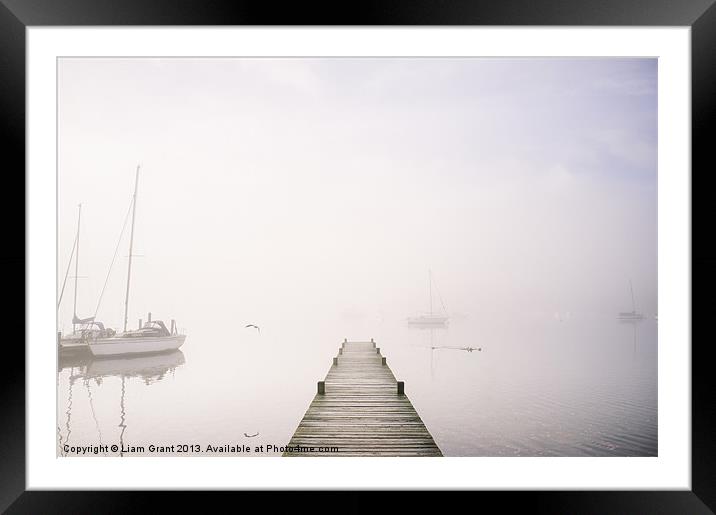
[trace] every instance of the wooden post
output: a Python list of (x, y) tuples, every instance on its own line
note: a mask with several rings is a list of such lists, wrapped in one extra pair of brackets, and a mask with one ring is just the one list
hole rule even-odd
[(373, 346), (374, 349), (376, 346), (376, 345), (373, 338), (371, 338), (371, 342)]
[(141, 329), (142, 327), (142, 319), (139, 319), (138, 322), (138, 329)]
[(152, 320), (151, 319), (151, 312), (149, 312), (148, 315), (148, 319), (147, 319), (150, 324)]
[(333, 359), (333, 365), (336, 366), (338, 365), (338, 359), (339, 358), (335, 357)]
[(317, 386), (317, 393), (320, 395), (324, 395), (325, 393), (325, 381), (318, 381)]
[(339, 355), (342, 355), (343, 351), (343, 348), (340, 348), (339, 351)]
[(377, 348), (376, 350), (376, 354), (380, 354), (380, 348)]
[(398, 381), (397, 384), (397, 391), (398, 395), (404, 395), (404, 382), (402, 381)]
[(344, 338), (344, 343), (343, 341), (344, 344), (348, 342), (347, 338)]
[(386, 357), (382, 357), (381, 360), (381, 365), (385, 366), (386, 364)]

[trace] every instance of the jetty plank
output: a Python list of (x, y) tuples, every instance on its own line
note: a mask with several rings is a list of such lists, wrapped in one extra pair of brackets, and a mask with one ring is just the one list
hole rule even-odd
[(325, 378), (318, 386), (317, 392), (282, 456), (443, 456), (419, 415), (406, 395), (399, 392), (403, 384), (398, 382), (376, 345), (372, 342), (344, 342)]

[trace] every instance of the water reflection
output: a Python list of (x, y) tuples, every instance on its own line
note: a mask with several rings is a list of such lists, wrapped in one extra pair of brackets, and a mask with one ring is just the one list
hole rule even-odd
[[(579, 313), (555, 317), (548, 313), (540, 318), (507, 324), (485, 318), (453, 324), (445, 331), (402, 331), (394, 335), (396, 346), (384, 345), (396, 372), (410, 387), (411, 400), (446, 456), (654, 456), (657, 452), (657, 328), (654, 319), (616, 323), (611, 317)], [(460, 351), (467, 347), (482, 348), (482, 352)]]
[(435, 380), (436, 365), (435, 360), (435, 352), (439, 346), (437, 344), (440, 333), (445, 333), (447, 330), (447, 326), (438, 327), (434, 326), (424, 326), (412, 324), (408, 324), (409, 331), (417, 331), (421, 332), (422, 340), (419, 347), (429, 349), (430, 353), (430, 361), (429, 368), (431, 381)]
[(70, 378), (100, 379), (104, 377), (114, 376), (119, 377), (140, 377), (147, 385), (162, 380), (167, 372), (171, 372), (185, 363), (185, 357), (181, 350), (175, 350), (167, 353), (151, 354), (125, 357), (101, 358), (97, 359), (85, 354), (61, 355), (58, 362), (58, 373), (70, 368), (71, 372)]
[[(287, 444), (315, 395), (315, 381), (323, 378), (343, 338), (376, 340), (396, 377), (404, 381), (414, 406), (446, 456), (655, 456), (657, 451), (657, 323), (650, 319), (634, 323), (616, 323), (611, 314), (598, 318), (572, 313), (569, 320), (556, 320), (552, 311), (527, 321), (504, 321), (475, 316), (440, 328), (411, 328), (398, 316), (381, 323), (369, 317), (350, 323), (341, 317), (327, 322), (308, 320), (288, 324), (262, 319), (262, 334), (247, 330), (229, 338), (218, 331), (195, 336), (202, 343), (183, 350), (168, 355), (102, 360), (74, 357), (60, 359), (58, 410), (58, 441), (74, 445), (110, 444), (141, 445), (187, 441), (203, 446)], [(143, 454), (129, 451), (124, 456)]]
[[(99, 422), (97, 418), (96, 411), (94, 405), (94, 401), (91, 390), (89, 381), (85, 379), (84, 383), (88, 393), (88, 397), (92, 415), (97, 431), (98, 437), (98, 442), (101, 447), (103, 445), (101, 428)], [(102, 454), (106, 455), (106, 452)]]
[(423, 333), (423, 340), (418, 347), (429, 349), (430, 353), (430, 376), (431, 380), (435, 380), (436, 362), (435, 356), (437, 352), (452, 351), (460, 351), (469, 353), (482, 351), (482, 347), (476, 346), (470, 346), (446, 345), (448, 333), (448, 326), (431, 325), (421, 325), (409, 324), (408, 327), (411, 331), (417, 330)]
[[(73, 430), (72, 421), (77, 383), (82, 384), (87, 393), (87, 404), (96, 434), (92, 437), (92, 441), (102, 446), (103, 442), (102, 430), (95, 403), (95, 396), (103, 393), (102, 389), (109, 388), (107, 392), (111, 395), (119, 394), (119, 427), (118, 443), (120, 447), (119, 456), (123, 455), (125, 433), (127, 429), (127, 414), (126, 407), (127, 385), (130, 380), (139, 379), (146, 387), (155, 384), (165, 379), (168, 374), (174, 374), (175, 370), (185, 364), (185, 357), (181, 350), (175, 350), (170, 352), (126, 357), (95, 358), (89, 354), (77, 352), (61, 353), (58, 360), (58, 387), (63, 382), (67, 385), (64, 432), (60, 425), (57, 426), (58, 440), (58, 453), (65, 456), (64, 445), (73, 444), (70, 440)], [(113, 385), (107, 386), (106, 378), (119, 378), (121, 382), (119, 392), (114, 391)], [(106, 456), (107, 452), (101, 453)]]
[(126, 414), (125, 407), (125, 376), (122, 376), (120, 405), (120, 422), (119, 426), (121, 429), (119, 437), (120, 447), (120, 456), (124, 456), (124, 433), (127, 427), (125, 423)]
[[(71, 429), (72, 402), (73, 398), (73, 389), (75, 381), (74, 374), (74, 367), (70, 376), (68, 394), (67, 403), (67, 407), (65, 412), (66, 418), (66, 432), (65, 439), (64, 443), (69, 443), (70, 438), (72, 430)], [(58, 435), (60, 447), (62, 447), (62, 433), (60, 428), (58, 425)]]
[(620, 326), (632, 326), (632, 331), (633, 339), (632, 337), (633, 349), (633, 355), (636, 359), (637, 343), (637, 333), (638, 333), (637, 329), (639, 325), (644, 321), (641, 319), (630, 320), (620, 319), (618, 322)]

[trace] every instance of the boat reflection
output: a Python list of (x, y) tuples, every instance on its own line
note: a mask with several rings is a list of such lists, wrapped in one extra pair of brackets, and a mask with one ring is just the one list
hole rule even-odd
[(70, 380), (79, 378), (88, 379), (94, 379), (113, 376), (118, 377), (140, 377), (148, 384), (162, 380), (166, 375), (185, 363), (185, 358), (182, 350), (175, 350), (166, 353), (148, 354), (124, 357), (102, 358), (98, 359), (88, 355), (60, 355), (58, 363), (58, 373), (71, 368)]
[(124, 449), (124, 436), (127, 429), (125, 400), (127, 382), (134, 378), (140, 378), (147, 386), (160, 381), (169, 374), (173, 374), (176, 369), (185, 364), (185, 357), (181, 350), (152, 354), (145, 354), (126, 357), (101, 358), (97, 359), (88, 354), (68, 353), (60, 354), (58, 362), (58, 387), (60, 374), (68, 373), (68, 388), (64, 413), (65, 422), (62, 427), (58, 424), (57, 430), (59, 455), (65, 456), (64, 445), (69, 444), (72, 433), (71, 425), (73, 405), (76, 400), (77, 392), (73, 392), (77, 387), (78, 380), (87, 393), (87, 403), (97, 431), (97, 442), (101, 447), (103, 440), (103, 433), (95, 409), (94, 401), (96, 395), (112, 396), (116, 395), (116, 383), (104, 383), (104, 378), (120, 378), (119, 424), (113, 423), (121, 429), (118, 438), (120, 449)]
[(632, 326), (633, 332), (633, 352), (634, 358), (636, 355), (637, 346), (638, 326), (642, 323), (642, 319), (627, 320), (623, 319), (619, 321), (619, 325), (624, 326)]

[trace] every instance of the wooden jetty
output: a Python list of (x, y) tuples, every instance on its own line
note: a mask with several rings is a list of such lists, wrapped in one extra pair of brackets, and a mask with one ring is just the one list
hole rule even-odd
[(441, 452), (404, 391), (404, 382), (397, 381), (375, 342), (343, 342), (324, 381), (318, 381), (317, 393), (290, 441), (283, 456), (442, 456)]

